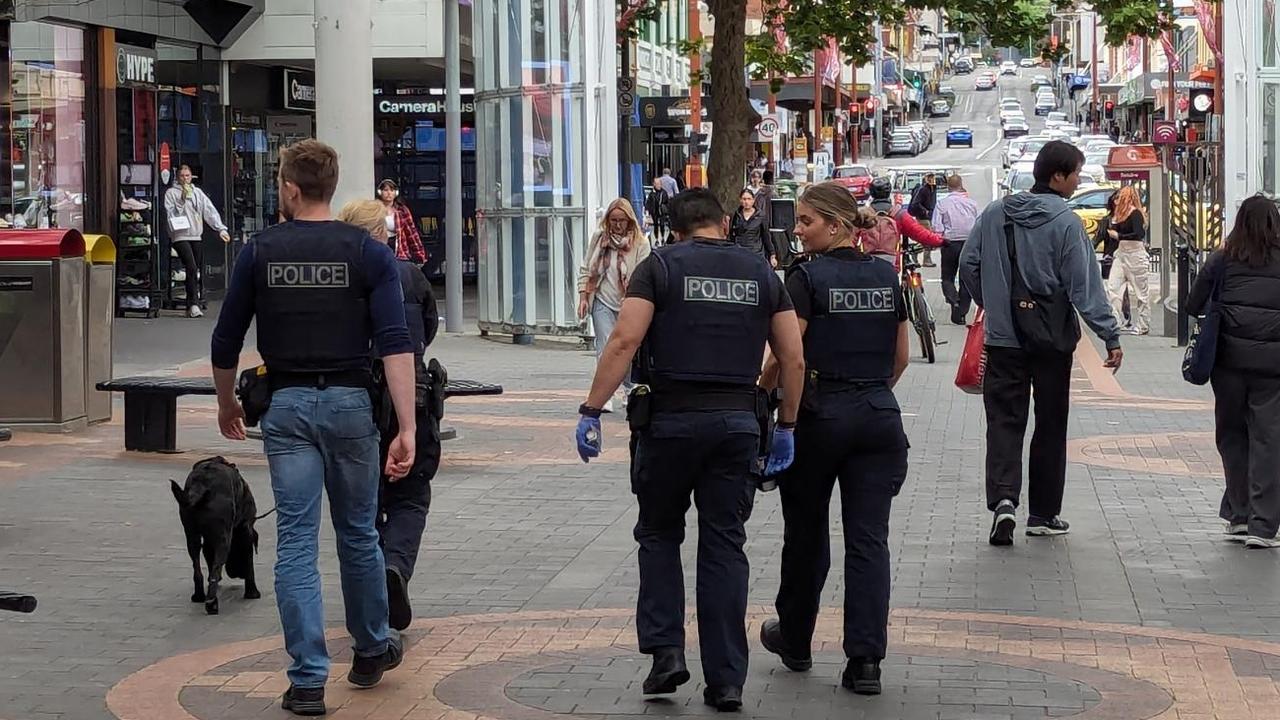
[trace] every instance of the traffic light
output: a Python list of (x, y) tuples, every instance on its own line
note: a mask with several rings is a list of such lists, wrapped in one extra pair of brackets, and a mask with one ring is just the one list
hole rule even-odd
[(849, 111), (850, 121), (855, 123), (860, 121), (862, 113), (862, 108), (861, 104), (857, 102), (854, 102), (849, 105)]
[(692, 133), (690, 137), (690, 154), (693, 156), (701, 156), (707, 153), (709, 136), (705, 133)]
[(1109, 100), (1104, 103), (1104, 117), (1109, 120), (1114, 119), (1115, 103)]

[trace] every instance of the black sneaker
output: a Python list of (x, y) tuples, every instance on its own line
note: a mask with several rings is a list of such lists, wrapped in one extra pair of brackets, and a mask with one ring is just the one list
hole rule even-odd
[(324, 703), (324, 696), (325, 690), (323, 686), (311, 688), (299, 688), (291, 685), (284, 695), (281, 704), (282, 709), (300, 716), (319, 716), (327, 714), (327, 709)]
[(994, 511), (994, 519), (988, 542), (994, 546), (1007, 546), (1012, 545), (1014, 531), (1016, 527), (1016, 508), (1013, 502), (1009, 500), (1001, 500)]
[(879, 661), (868, 658), (851, 658), (842, 674), (841, 681), (842, 686), (860, 695), (879, 695), (882, 690), (880, 677), (881, 673)]
[(720, 712), (739, 712), (742, 707), (742, 691), (741, 687), (725, 686), (708, 686), (704, 691), (704, 703), (714, 708)]
[(407, 587), (407, 582), (399, 570), (389, 566), (386, 569), (386, 582), (388, 595), (389, 613), (389, 626), (398, 631), (406, 630), (412, 622), (412, 612)]
[(398, 634), (392, 633), (388, 640), (387, 648), (382, 655), (369, 657), (356, 655), (347, 678), (350, 683), (360, 688), (372, 688), (380, 682), (384, 673), (397, 667), (401, 664), (403, 657), (403, 644)]
[(1034, 516), (1029, 516), (1026, 530), (1026, 536), (1053, 536), (1064, 535), (1069, 532), (1069, 523), (1056, 516), (1051, 518), (1043, 518)]
[(770, 619), (763, 623), (760, 632), (760, 640), (765, 649), (779, 657), (784, 665), (789, 669), (796, 672), (804, 672), (810, 670), (812, 666), (812, 656), (804, 657), (794, 653), (789, 649), (781, 630), (779, 619)]

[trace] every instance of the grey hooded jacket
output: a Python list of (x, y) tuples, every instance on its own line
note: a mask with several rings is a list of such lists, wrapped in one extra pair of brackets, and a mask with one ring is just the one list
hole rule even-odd
[(985, 311), (985, 339), (988, 346), (1020, 348), (1012, 318), (1010, 268), (1004, 230), (1005, 210), (1013, 221), (1019, 268), (1029, 290), (1036, 295), (1050, 295), (1062, 290), (1088, 326), (1112, 349), (1119, 347), (1119, 329), (1110, 307), (1094, 252), (1080, 219), (1069, 209), (1065, 200), (1056, 194), (1035, 194), (1024, 191), (989, 205), (977, 220), (960, 257), (960, 277), (976, 301)]

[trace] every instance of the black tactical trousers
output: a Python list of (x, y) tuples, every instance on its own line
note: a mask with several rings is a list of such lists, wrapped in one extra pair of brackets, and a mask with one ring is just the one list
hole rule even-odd
[(963, 250), (965, 241), (948, 241), (941, 250), (941, 270), (942, 288), (944, 297), (948, 303), (961, 314), (967, 315), (969, 311), (971, 302), (971, 296), (968, 289), (963, 282), (957, 282), (960, 256)]
[[(407, 581), (413, 574), (426, 523), (431, 497), (430, 483), (438, 469), (441, 452), (439, 424), (423, 407), (417, 410), (416, 454), (415, 462), (409, 474), (399, 480), (391, 481), (384, 475), (381, 481), (379, 496), (379, 511), (376, 524), (387, 567), (396, 568)], [(384, 468), (389, 447), (398, 429), (393, 416), (391, 429), (382, 435), (380, 443), (381, 461)]]
[(1216, 442), (1224, 466), (1225, 490), (1220, 507), (1220, 517), (1232, 524), (1247, 524), (1249, 535), (1266, 538), (1276, 537), (1280, 522), (1280, 379), (1220, 368), (1213, 371), (1211, 381), (1215, 396)]
[(887, 387), (870, 390), (846, 390), (825, 394), (821, 401), (801, 412), (796, 431), (796, 462), (778, 480), (785, 523), (781, 579), (776, 605), (785, 642), (798, 655), (807, 656), (811, 645), (822, 592), (830, 566), (829, 506), (835, 483), (839, 483), (844, 536), (844, 650), (847, 658), (885, 658), (890, 589), (889, 518), (892, 500), (898, 493), (906, 477), (908, 445), (896, 399)]
[(707, 685), (741, 687), (746, 679), (748, 652), (745, 624), (749, 564), (743, 549), (746, 537), (744, 526), (753, 506), (755, 487), (752, 471), (759, 452), (759, 425), (753, 413), (742, 411), (654, 412), (649, 428), (636, 434), (632, 470), (632, 488), (639, 502), (639, 518), (633, 535), (638, 543), (640, 585), (637, 612), (637, 630), (641, 652), (648, 654), (661, 647), (685, 647), (684, 578), (680, 554), (691, 495), (698, 512), (697, 588), (697, 620), (704, 677)]

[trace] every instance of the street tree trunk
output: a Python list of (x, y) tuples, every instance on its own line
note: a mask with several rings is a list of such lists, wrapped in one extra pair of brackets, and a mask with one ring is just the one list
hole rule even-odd
[(708, 184), (727, 212), (732, 212), (739, 204), (738, 196), (744, 184), (744, 170), (751, 131), (759, 122), (760, 116), (751, 106), (745, 81), (745, 34), (746, 0), (711, 0), (708, 4), (715, 21), (715, 31), (710, 60), (711, 96), (705, 99), (713, 128), (709, 153)]

